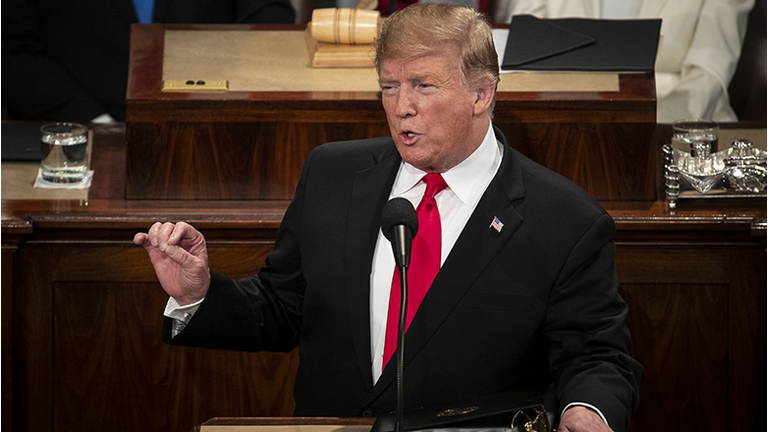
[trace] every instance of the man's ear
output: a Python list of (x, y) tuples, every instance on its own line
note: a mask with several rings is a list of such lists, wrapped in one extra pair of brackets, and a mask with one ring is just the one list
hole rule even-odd
[(479, 88), (476, 92), (476, 97), (474, 105), (474, 112), (475, 116), (487, 113), (491, 106), (495, 96), (495, 87), (485, 87), (483, 88)]

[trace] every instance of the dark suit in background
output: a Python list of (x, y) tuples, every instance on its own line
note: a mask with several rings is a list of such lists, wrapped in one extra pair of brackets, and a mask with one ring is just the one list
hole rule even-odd
[[(406, 336), (404, 385), (406, 408), (454, 401), (557, 381), (561, 410), (570, 402), (587, 402), (599, 408), (616, 431), (624, 430), (637, 400), (641, 366), (629, 356), (631, 342), (624, 320), (628, 309), (618, 294), (618, 282), (614, 268), (614, 222), (592, 197), (564, 178), (536, 164), (507, 146), (503, 135), (495, 131), (504, 148), (502, 164), (465, 227), (418, 310)], [(369, 308), (371, 266), (382, 208), (387, 200), (401, 159), (390, 137), (322, 145), (308, 156), (295, 197), (286, 213), (267, 265), (257, 276), (236, 281), (214, 274), (207, 296), (183, 332), (170, 339), (171, 319), (166, 318), (164, 340), (173, 344), (253, 351), (299, 349), (300, 363), (295, 385), (296, 416), (355, 416), (387, 413), (395, 407), (395, 362), (390, 362), (375, 386), (372, 377)], [(499, 233), (488, 226), (496, 216), (505, 224)]]
[[(125, 103), (129, 56), (130, 25), (138, 22), (132, 0), (4, 0), (2, 7), (2, 102), (10, 118), (87, 122), (106, 112), (119, 122), (125, 119)], [(295, 15), (289, 0), (155, 0), (153, 22), (164, 23), (293, 23)]]

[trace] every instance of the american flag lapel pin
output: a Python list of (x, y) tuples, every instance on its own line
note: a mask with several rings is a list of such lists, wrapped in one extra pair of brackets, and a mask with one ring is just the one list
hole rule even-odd
[(492, 222), (489, 227), (494, 229), (498, 232), (500, 233), (504, 225), (499, 219), (498, 217), (494, 216), (494, 218)]

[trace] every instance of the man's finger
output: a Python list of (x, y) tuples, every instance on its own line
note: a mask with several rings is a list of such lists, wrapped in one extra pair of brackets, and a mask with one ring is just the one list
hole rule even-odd
[(173, 230), (169, 235), (167, 243), (170, 245), (179, 245), (182, 239), (186, 239), (191, 241), (195, 241), (198, 233), (193, 227), (184, 221), (179, 221), (181, 222), (176, 223)]
[(160, 243), (161, 230), (164, 225), (159, 222), (157, 222), (152, 225), (148, 231), (149, 240), (152, 246), (158, 247)]
[(133, 239), (134, 244), (141, 246), (143, 246), (148, 240), (148, 234), (141, 232), (137, 233), (136, 233)]
[(176, 225), (170, 222), (165, 222), (167, 223), (162, 224), (158, 232), (159, 237), (161, 238), (161, 242), (163, 241), (167, 241), (168, 239), (176, 228)]
[(180, 265), (183, 265), (188, 262), (192, 255), (183, 248), (175, 245), (168, 244), (164, 251), (166, 255), (173, 261)]

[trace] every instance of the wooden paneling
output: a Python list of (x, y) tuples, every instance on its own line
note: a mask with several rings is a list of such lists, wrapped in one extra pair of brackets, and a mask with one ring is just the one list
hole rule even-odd
[(728, 334), (729, 345), (728, 356), (728, 408), (729, 430), (746, 430), (762, 428), (765, 422), (766, 392), (766, 364), (768, 364), (765, 341), (768, 340), (766, 314), (767, 295), (765, 239), (762, 237), (762, 244), (738, 250), (732, 250), (729, 255), (730, 282), (728, 315), (729, 319)]
[[(641, 385), (641, 399), (631, 425), (631, 431), (657, 431), (662, 418), (665, 430), (728, 431), (727, 416), (728, 382), (724, 377), (728, 371), (728, 286), (694, 283), (675, 285), (622, 283), (621, 294), (630, 306), (630, 313), (627, 320), (633, 339), (633, 354), (644, 367)], [(692, 391), (692, 387), (701, 389), (699, 383), (707, 383), (705, 391)]]
[[(585, 122), (577, 123), (529, 123), (517, 124), (496, 122), (495, 124), (502, 130), (512, 146), (533, 160), (572, 180), (600, 200), (654, 200), (656, 196), (656, 180), (654, 176), (656, 159), (655, 150), (652, 146), (643, 146), (627, 140), (626, 137), (646, 137), (653, 140), (656, 126), (646, 123), (626, 123), (622, 124)], [(635, 161), (635, 163), (619, 163), (615, 161)], [(552, 143), (564, 143), (556, 146)]]
[[(192, 123), (170, 122), (161, 124), (141, 123), (131, 125), (132, 138), (143, 145), (128, 145), (127, 152), (127, 175), (133, 180), (126, 184), (126, 199), (220, 199), (224, 198), (266, 200), (292, 199), (305, 157), (311, 149), (326, 142), (389, 135), (386, 123), (336, 123), (332, 125), (320, 123), (218, 123), (202, 126)], [(602, 123), (517, 124), (497, 122), (497, 126), (504, 132), (513, 147), (537, 162), (571, 179), (600, 199), (630, 200), (639, 196), (647, 200), (655, 199), (656, 179), (651, 173), (655, 172), (656, 155), (651, 147), (627, 145), (622, 136), (653, 136), (656, 127), (643, 123), (633, 123), (620, 126)], [(635, 164), (617, 164), (615, 160), (634, 160)], [(568, 143), (568, 146), (553, 146), (548, 143)], [(150, 156), (147, 152), (148, 147), (154, 149)]]
[[(166, 299), (155, 284), (92, 283), (57, 283), (54, 287), (54, 358), (68, 361), (54, 361), (53, 393), (55, 398), (53, 430), (188, 431), (196, 424), (214, 416), (263, 416), (277, 413), (288, 416), (292, 413), (292, 384), (297, 362), (296, 356), (284, 354), (253, 354), (170, 347), (160, 343), (158, 332)], [(119, 427), (114, 425), (116, 419), (121, 419)]]
[(735, 220), (718, 224), (715, 218), (694, 218), (688, 213), (679, 217), (645, 222), (618, 217), (616, 266), (621, 284), (621, 294), (630, 307), (627, 323), (633, 337), (633, 354), (645, 368), (641, 384), (641, 401), (631, 423), (631, 431), (657, 431), (662, 420), (664, 429), (711, 431), (755, 430), (763, 421), (757, 417), (765, 401), (765, 347), (766, 331), (766, 262), (765, 245), (752, 235), (749, 224), (742, 224)]
[(339, 123), (233, 122), (200, 124), (185, 122), (166, 122), (162, 123), (133, 123), (130, 129), (133, 142), (142, 144), (127, 146), (127, 177), (133, 180), (126, 184), (126, 198), (133, 199), (149, 197), (155, 199), (225, 199), (284, 200), (292, 198), (300, 175), (304, 160), (311, 149), (326, 142), (385, 135), (389, 133), (385, 124), (357, 123)]
[(10, 221), (6, 224), (4, 220), (2, 231), (2, 251), (1, 255), (2, 261), (1, 282), (2, 291), (0, 295), (2, 316), (0, 320), (2, 341), (1, 348), (2, 361), (0, 365), (2, 377), (0, 392), (2, 422), (0, 428), (8, 430), (12, 429), (13, 395), (12, 391), (14, 382), (13, 376), (14, 372), (12, 360), (14, 356), (13, 346), (14, 334), (13, 288), (17, 250), (25, 235), (31, 233), (31, 225), (21, 221)]
[[(290, 416), (293, 410), (292, 387), (298, 360), (297, 353), (246, 353), (174, 347), (160, 343), (162, 314), (167, 298), (157, 282), (144, 251), (126, 242), (33, 242), (25, 247), (20, 258), (25, 264), (18, 277), (19, 285), (25, 287), (15, 299), (18, 309), (14, 369), (18, 378), (14, 383), (14, 429), (39, 431), (100, 430), (125, 431), (147, 430), (187, 432), (195, 425), (215, 416)], [(238, 276), (249, 274), (262, 265), (271, 247), (261, 245), (217, 247), (215, 238), (210, 253), (211, 265)]]

